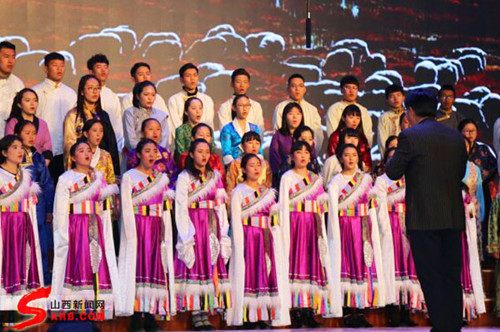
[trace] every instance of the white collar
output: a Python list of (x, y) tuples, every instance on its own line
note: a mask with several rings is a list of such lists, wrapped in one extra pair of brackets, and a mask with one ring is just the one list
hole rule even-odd
[(91, 167), (94, 168), (96, 167), (98, 162), (100, 158), (101, 150), (98, 146), (96, 149), (96, 150), (93, 155), (91, 161)]
[(61, 82), (57, 83), (53, 81), (48, 78), (45, 78), (44, 81), (46, 84), (47, 85), (52, 88), (55, 89), (60, 88), (63, 83)]
[(241, 139), (245, 133), (251, 130), (250, 129), (250, 128), (248, 120), (246, 120), (246, 124), (244, 129), (241, 128), (239, 123), (237, 119), (236, 117), (233, 121), (232, 120), (233, 126), (239, 135)]
[(287, 102), (290, 103), (297, 103), (301, 106), (303, 106), (305, 104), (305, 100), (304, 98), (299, 102), (295, 100), (291, 99), (293, 98), (288, 97)]

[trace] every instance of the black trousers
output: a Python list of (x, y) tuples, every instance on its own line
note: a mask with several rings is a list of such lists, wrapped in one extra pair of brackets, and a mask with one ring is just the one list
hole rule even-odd
[(424, 295), (430, 319), (433, 327), (431, 332), (454, 332), (461, 331), (463, 303), (461, 281), (462, 253), (461, 230), (447, 230), (425, 231), (408, 230), (408, 234), (417, 273)]

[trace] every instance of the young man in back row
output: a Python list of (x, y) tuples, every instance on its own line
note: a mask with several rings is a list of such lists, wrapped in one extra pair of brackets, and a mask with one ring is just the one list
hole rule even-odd
[[(250, 85), (250, 74), (243, 68), (239, 68), (234, 70), (231, 76), (231, 87), (233, 90), (233, 96), (221, 104), (217, 114), (218, 120), (218, 128), (222, 129), (224, 126), (233, 121), (232, 116), (232, 104), (235, 96), (240, 95), (247, 95)], [(264, 126), (263, 111), (260, 103), (250, 98), (250, 109), (247, 120), (249, 122), (257, 125), (261, 131), (264, 132)]]
[(206, 124), (213, 128), (214, 128), (214, 104), (212, 98), (205, 94), (198, 91), (199, 77), (199, 70), (193, 63), (188, 63), (179, 68), (179, 78), (182, 85), (182, 90), (169, 98), (167, 106), (176, 129), (183, 124), (183, 117), (185, 101), (191, 97), (197, 97), (203, 102), (203, 112), (201, 122)]
[[(134, 85), (146, 81), (152, 81), (152, 77), (151, 68), (149, 64), (145, 62), (137, 62), (131, 67), (130, 74)], [(169, 136), (168, 140), (169, 144), (173, 144), (174, 141), (175, 131), (176, 128), (172, 117), (162, 96), (156, 92), (155, 99), (152, 107), (162, 111), (168, 115), (168, 120), (167, 118)], [(123, 97), (121, 101), (122, 109), (122, 114), (129, 108), (133, 107), (133, 95), (132, 91)]]
[(385, 88), (385, 96), (390, 109), (384, 112), (379, 118), (377, 126), (377, 133), (378, 131), (377, 140), (379, 148), (382, 155), (385, 153), (386, 140), (391, 136), (398, 136), (401, 131), (400, 124), (399, 126), (401, 116), (405, 111), (404, 106), (405, 96), (403, 88), (400, 85), (394, 84)]
[(323, 144), (324, 138), (321, 121), (321, 117), (316, 107), (305, 100), (304, 97), (307, 91), (305, 84), (305, 80), (303, 76), (299, 74), (292, 74), (288, 79), (287, 91), (288, 93), (288, 98), (277, 105), (273, 114), (273, 129), (278, 130), (282, 125), (282, 117), (283, 111), (286, 105), (292, 102), (298, 103), (302, 108), (304, 120), (304, 125), (310, 127), (314, 132), (314, 139), (317, 153), (321, 150)]
[(328, 110), (326, 116), (327, 131), (328, 137), (337, 129), (344, 110), (348, 105), (355, 104), (361, 111), (361, 116), (363, 127), (363, 131), (370, 147), (373, 147), (373, 140), (372, 121), (368, 110), (357, 102), (359, 86), (359, 82), (357, 78), (351, 75), (342, 77), (340, 84), (343, 99), (333, 104)]
[(15, 45), (6, 41), (4, 41), (0, 43), (0, 135), (3, 136), (5, 129), (6, 121), (10, 114), (12, 108), (12, 104), (17, 92), (24, 88), (24, 83), (12, 73), (16, 63), (16, 50)]
[(100, 95), (101, 99), (101, 106), (109, 115), (113, 129), (115, 133), (117, 143), (118, 151), (122, 151), (124, 145), (123, 126), (121, 104), (119, 98), (110, 88), (105, 85), (109, 77), (110, 70), (109, 69), (109, 59), (103, 54), (96, 54), (87, 60), (87, 68), (90, 74), (94, 75), (99, 81), (101, 85), (101, 91)]
[(65, 72), (65, 60), (64, 56), (56, 52), (48, 53), (44, 58), (44, 71), (46, 75), (46, 79), (32, 88), (38, 93), (39, 103), (36, 115), (47, 122), (52, 142), (53, 152), (54, 157), (49, 166), (49, 170), (54, 181), (56, 183), (59, 176), (65, 171), (64, 167), (63, 148), (63, 122), (69, 110), (76, 106), (77, 98), (76, 92), (62, 82)]

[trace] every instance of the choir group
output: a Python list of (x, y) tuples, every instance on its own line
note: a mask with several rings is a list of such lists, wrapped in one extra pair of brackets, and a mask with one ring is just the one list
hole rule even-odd
[[(388, 306), (390, 326), (415, 326), (408, 313), (427, 311), (405, 229), (405, 179), (391, 180), (383, 171), (397, 147), (397, 134), (410, 126), (405, 116), (405, 91), (396, 84), (385, 89), (389, 110), (380, 115), (376, 130), (382, 161), (377, 165), (372, 161), (373, 129), (369, 111), (357, 102), (358, 79), (346, 75), (340, 82), (343, 98), (330, 107), (323, 122), (316, 107), (305, 100), (305, 79), (297, 73), (288, 78), (288, 99), (278, 104), (273, 112), (273, 134), (267, 162), (264, 158), (262, 139), (264, 120), (261, 104), (247, 96), (251, 75), (241, 67), (233, 72), (230, 83), (234, 93), (215, 113), (212, 99), (198, 90), (198, 68), (189, 62), (178, 70), (183, 90), (164, 101), (151, 81), (151, 67), (146, 63), (135, 63), (130, 72), (135, 87), (121, 99), (106, 86), (110, 63), (104, 54), (96, 54), (87, 61), (89, 73), (80, 79), (77, 92), (63, 84), (65, 58), (54, 52), (44, 57), (45, 81), (29, 89), (12, 73), (15, 63), (15, 45), (2, 41), (0, 49), (0, 130), (6, 134), (0, 141), (0, 307), (6, 321), (19, 319), (12, 314), (23, 294), (46, 285), (51, 287), (50, 301), (105, 301), (104, 317), (133, 316), (130, 330), (158, 331), (157, 319), (171, 319), (179, 312), (192, 311), (192, 329), (212, 330), (208, 315), (221, 314), (228, 325), (262, 329), (270, 326), (319, 327), (315, 316), (342, 317), (346, 327), (369, 327), (364, 310)], [(463, 132), (470, 159), (462, 185), (467, 224), (463, 237), (462, 281), (464, 302), (464, 320), (470, 320), (485, 312), (480, 266), (483, 250), (481, 227), (491, 201), (491, 182), (496, 173), (496, 158), (487, 146), (476, 141), (478, 125), (452, 110), (455, 93), (453, 86), (442, 86), (436, 120)], [(217, 153), (213, 129), (220, 130), (221, 156)], [(324, 142), (323, 123), (327, 128), (328, 140)], [(322, 158), (325, 145), (328, 159)]]

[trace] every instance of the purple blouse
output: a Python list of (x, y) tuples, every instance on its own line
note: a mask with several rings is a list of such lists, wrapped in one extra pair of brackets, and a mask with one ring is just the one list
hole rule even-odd
[(292, 145), (292, 136), (287, 136), (283, 135), (280, 131), (276, 131), (272, 138), (269, 153), (269, 160), (271, 169), (274, 174), (278, 173), (283, 160), (288, 157), (291, 151)]
[[(51, 138), (48, 127), (47, 123), (42, 119), (35, 117), (34, 123), (38, 122), (38, 127), (37, 134), (34, 146), (39, 153), (44, 155), (45, 159), (52, 159), (52, 145)], [(19, 119), (13, 118), (7, 122), (5, 129), (5, 135), (9, 135), (14, 134), (14, 130), (17, 123)]]

